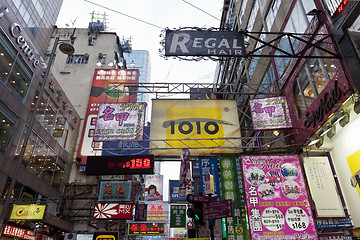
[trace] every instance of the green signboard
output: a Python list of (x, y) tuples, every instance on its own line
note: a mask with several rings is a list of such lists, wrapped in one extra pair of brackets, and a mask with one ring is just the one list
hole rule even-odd
[(186, 226), (186, 205), (182, 204), (184, 205), (170, 205), (170, 228), (185, 228)]
[(240, 238), (246, 240), (250, 240), (250, 235), (248, 230), (246, 213), (245, 204), (246, 200), (245, 196), (241, 166), (240, 159), (235, 157), (224, 157), (220, 159), (221, 185), (222, 195), (222, 199), (227, 200), (232, 198), (233, 210), (233, 216), (226, 218), (226, 235), (228, 239), (240, 239), (239, 236), (243, 236)]

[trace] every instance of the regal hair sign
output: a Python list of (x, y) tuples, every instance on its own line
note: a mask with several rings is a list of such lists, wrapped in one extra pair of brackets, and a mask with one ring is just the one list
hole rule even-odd
[(242, 32), (220, 31), (213, 31), (205, 30), (201, 31), (193, 30), (167, 30), (165, 38), (165, 56), (235, 56), (240, 57), (245, 55), (244, 40)]

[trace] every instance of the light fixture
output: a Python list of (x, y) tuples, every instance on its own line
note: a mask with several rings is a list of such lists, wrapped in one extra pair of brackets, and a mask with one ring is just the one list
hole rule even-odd
[(124, 64), (122, 63), (124, 62), (119, 62), (118, 65), (121, 69), (122, 68)]
[(328, 125), (326, 125), (320, 129), (319, 133), (318, 131), (318, 136), (319, 138), (323, 136), (329, 131), (330, 131), (331, 127), (329, 123)]
[(72, 55), (75, 51), (74, 45), (67, 41), (66, 41), (59, 43), (59, 48), (61, 52), (68, 55)]
[(311, 146), (315, 144), (320, 141), (321, 141), (321, 138), (320, 138), (312, 137), (314, 138), (310, 138), (308, 145), (309, 146)]
[(273, 133), (274, 136), (279, 136), (280, 132), (278, 130), (274, 130)]
[(337, 123), (346, 116), (346, 112), (342, 109), (336, 114), (335, 115), (331, 120), (331, 124), (334, 125)]
[(343, 127), (349, 123), (350, 119), (350, 113), (348, 112), (346, 112), (344, 117), (339, 121), (340, 126)]
[(318, 149), (319, 148), (323, 145), (323, 140), (324, 142), (323, 138), (320, 138), (318, 142), (315, 143), (315, 145)]
[(336, 128), (334, 124), (327, 133), (327, 136), (330, 140), (334, 135), (335, 137), (336, 132)]
[(108, 64), (108, 66), (113, 67), (114, 65), (113, 61), (110, 61)]
[(135, 63), (133, 59), (130, 64), (131, 67), (135, 67)]
[(360, 113), (360, 99), (357, 99), (357, 100), (354, 105), (354, 111), (357, 115), (358, 114)]
[(309, 11), (306, 15), (311, 16), (315, 16), (319, 15), (323, 13), (322, 10), (317, 9), (313, 9)]
[(100, 61), (95, 64), (100, 67), (102, 66), (102, 63)]

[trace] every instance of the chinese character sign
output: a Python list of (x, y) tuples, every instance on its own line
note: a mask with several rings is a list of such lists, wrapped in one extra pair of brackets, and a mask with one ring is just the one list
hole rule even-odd
[(130, 201), (131, 195), (131, 190), (132, 182), (130, 181), (102, 181), (100, 185), (99, 196), (99, 201)]
[(173, 228), (185, 228), (186, 226), (186, 205), (170, 205), (170, 227)]
[(127, 235), (165, 235), (165, 223), (128, 223), (128, 230)]
[(275, 98), (254, 99), (250, 99), (250, 108), (253, 122), (253, 126), (254, 130), (274, 129), (285, 128), (291, 128), (292, 124), (288, 107), (285, 97), (273, 97)]
[(270, 156), (241, 156), (242, 162), (244, 181), (248, 210), (251, 239), (257, 240), (259, 239), (266, 240), (264, 239), (272, 240), (276, 236), (285, 239), (318, 239), (310, 205), (302, 173), (298, 156), (294, 155)]
[(214, 190), (215, 194), (212, 196), (220, 200), (221, 196), (220, 191), (220, 186), (218, 173), (218, 169), (217, 158), (209, 157), (211, 158), (199, 158), (200, 181), (201, 191), (204, 192), (205, 190), (205, 175), (209, 174), (213, 175), (214, 186)]
[(154, 202), (148, 201), (144, 203), (148, 204), (147, 205), (147, 220), (167, 220), (169, 215), (169, 203), (167, 202)]
[(108, 141), (131, 140), (143, 140), (146, 103), (141, 102), (141, 103), (109, 103), (100, 104), (98, 114), (94, 136), (94, 141)]

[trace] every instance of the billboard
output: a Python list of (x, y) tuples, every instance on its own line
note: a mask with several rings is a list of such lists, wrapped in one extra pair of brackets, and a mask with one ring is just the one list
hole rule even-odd
[(106, 219), (110, 220), (115, 219), (132, 219), (132, 215), (133, 205), (132, 203), (96, 203), (95, 205), (93, 217), (95, 219)]
[(34, 204), (28, 205), (18, 205), (14, 204), (13, 207), (10, 218), (10, 220), (20, 220), (27, 219), (25, 220), (39, 219), (43, 219), (45, 211), (46, 205), (38, 205)]
[(147, 201), (163, 201), (163, 176), (161, 175), (146, 175), (145, 178), (145, 196), (144, 200)]
[(318, 238), (310, 204), (298, 156), (294, 155), (284, 155), (278, 156), (274, 155), (264, 156), (241, 156), (243, 170), (245, 190), (248, 210), (251, 239), (257, 240), (260, 239), (264, 240), (266, 239), (271, 240), (275, 238), (288, 239), (298, 239), (302, 238), (314, 240)]
[(135, 103), (137, 98), (136, 91), (131, 91), (136, 87), (131, 87), (131, 84), (137, 85), (139, 78), (139, 69), (95, 69), (92, 85), (87, 108), (85, 117), (84, 124), (79, 146), (78, 155), (77, 157), (81, 159), (80, 164), (85, 166), (86, 162), (87, 156), (101, 155), (102, 142), (94, 142), (93, 139), (98, 112), (100, 103)]
[(186, 197), (179, 197), (179, 180), (169, 180), (169, 202), (185, 202), (187, 201)]
[(219, 174), (218, 165), (218, 159), (213, 157), (209, 157), (211, 158), (199, 158), (200, 181), (200, 188), (201, 192), (205, 192), (205, 176), (209, 174), (213, 175), (214, 190), (214, 194), (211, 196), (216, 198), (219, 200), (221, 199), (220, 188), (219, 177), (218, 172)]
[(134, 156), (89, 156), (87, 160), (85, 172), (86, 175), (115, 175), (138, 174), (154, 174), (154, 155), (136, 155)]
[(190, 155), (206, 155), (218, 153), (235, 153), (241, 151), (235, 146), (241, 146), (239, 122), (238, 117), (237, 105), (235, 100), (197, 100), (175, 99), (154, 99), (152, 102), (152, 115), (150, 137), (150, 143), (151, 153), (155, 155), (179, 156), (183, 148), (191, 148)]
[(164, 202), (156, 201), (158, 202), (152, 201), (145, 201), (145, 204), (147, 204), (147, 220), (167, 220), (169, 215), (169, 204), (168, 202)]
[(12, 226), (10, 225), (5, 225), (3, 231), (2, 235), (8, 236), (16, 238), (24, 239), (29, 240), (35, 240), (36, 238), (36, 232), (31, 231), (26, 229), (21, 228)]
[(194, 30), (166, 30), (165, 41), (165, 56), (231, 56), (240, 57), (245, 56), (244, 38), (242, 32), (226, 31)]
[(135, 140), (143, 140), (145, 119), (146, 102), (139, 102), (137, 103), (104, 103), (99, 105), (98, 113), (94, 135), (94, 141), (112, 141)]
[(250, 99), (249, 101), (252, 118), (254, 131), (255, 130), (277, 129), (284, 128), (291, 128), (292, 124), (288, 106), (287, 102), (285, 97), (271, 97), (273, 98), (254, 99)]
[(113, 201), (131, 201), (132, 180), (128, 181), (102, 181), (100, 184), (99, 196), (98, 200), (101, 201), (108, 201), (106, 202)]

